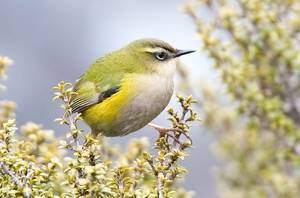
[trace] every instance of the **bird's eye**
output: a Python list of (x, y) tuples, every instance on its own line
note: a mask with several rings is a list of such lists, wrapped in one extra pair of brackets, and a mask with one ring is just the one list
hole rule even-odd
[(156, 52), (155, 55), (156, 59), (157, 59), (161, 61), (166, 60), (168, 58), (168, 54), (165, 52)]

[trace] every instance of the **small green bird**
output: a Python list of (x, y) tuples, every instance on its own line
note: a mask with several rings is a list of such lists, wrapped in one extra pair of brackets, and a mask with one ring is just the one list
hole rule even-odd
[(73, 113), (81, 113), (83, 120), (91, 127), (93, 135), (97, 135), (100, 133), (105, 136), (120, 136), (128, 134), (137, 130), (143, 127), (149, 123), (162, 112), (169, 102), (172, 95), (174, 86), (173, 79), (176, 67), (177, 57), (194, 52), (193, 50), (179, 50), (174, 48), (166, 42), (155, 39), (141, 39), (135, 41), (120, 49), (104, 56), (91, 65), (75, 84), (74, 91), (77, 93), (72, 100), (72, 106)]

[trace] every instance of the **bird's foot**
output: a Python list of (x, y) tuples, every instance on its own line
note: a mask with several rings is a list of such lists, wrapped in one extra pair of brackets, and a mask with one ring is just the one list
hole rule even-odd
[(167, 135), (169, 133), (167, 132), (175, 131), (171, 128), (167, 128), (151, 123), (149, 123), (148, 126), (152, 127), (154, 129), (158, 132), (159, 132), (159, 137), (163, 137)]
[(179, 136), (177, 137), (169, 132), (179, 132), (179, 131), (173, 128), (167, 128), (151, 123), (149, 123), (148, 126), (152, 127), (154, 129), (158, 132), (159, 132), (159, 138), (165, 137), (170, 138), (174, 140), (174, 142), (179, 143), (177, 144), (181, 145), (181, 143), (179, 139)]
[(152, 127), (154, 129), (159, 132), (159, 138), (164, 137), (173, 139), (173, 144), (180, 144), (178, 145), (183, 146), (180, 140), (180, 136), (182, 135), (186, 137), (185, 138), (189, 140), (190, 144), (194, 143), (192, 141), (192, 140), (188, 134), (183, 132), (182, 130), (173, 128), (167, 128), (151, 123), (149, 123), (148, 126)]

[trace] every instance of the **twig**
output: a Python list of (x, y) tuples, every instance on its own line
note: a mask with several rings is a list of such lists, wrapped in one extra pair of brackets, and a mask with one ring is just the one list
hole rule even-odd
[[(10, 176), (17, 187), (18, 186), (20, 188), (24, 189), (24, 188), (27, 184), (27, 179), (28, 181), (27, 176), (29, 179), (30, 175), (34, 172), (31, 173), (31, 170), (30, 173), (29, 171), (25, 178), (25, 182), (23, 183), (13, 171), (9, 170), (9, 169), (5, 164), (4, 162), (0, 162), (1, 171), (5, 174)], [(26, 198), (31, 198), (31, 196), (29, 192), (23, 192), (23, 197)]]
[(157, 190), (158, 198), (164, 198), (163, 187), (164, 189), (163, 184), (160, 178), (160, 174), (164, 174), (163, 173), (159, 173), (157, 176), (158, 181), (157, 186)]
[(21, 186), (21, 182), (19, 178), (13, 173), (15, 172), (10, 171), (8, 167), (3, 163), (5, 162), (0, 162), (0, 166), (2, 170), (3, 173), (10, 176), (15, 184), (18, 186)]
[[(32, 169), (32, 164), (29, 164), (29, 169), (24, 179), (23, 186), (23, 188), (27, 188), (28, 186), (28, 181), (31, 176), (34, 172)], [(24, 197), (28, 198), (31, 197), (31, 196), (29, 192), (25, 192), (23, 193)]]

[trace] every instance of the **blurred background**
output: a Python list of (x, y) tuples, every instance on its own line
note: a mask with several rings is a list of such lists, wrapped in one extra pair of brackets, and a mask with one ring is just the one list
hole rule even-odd
[[(184, 72), (179, 72), (176, 78), (176, 91), (186, 94), (192, 94), (200, 101), (196, 107), (203, 121), (193, 127), (192, 134), (194, 144), (183, 164), (189, 171), (183, 184), (186, 189), (196, 192), (195, 197), (256, 198), (298, 198), (300, 194), (300, 29), (300, 0), (282, 0), (191, 0), (153, 1), (139, 0), (117, 1), (82, 0), (38, 1), (0, 0), (0, 55), (8, 56), (16, 62), (9, 68), (6, 92), (1, 97), (18, 102), (17, 115), (18, 126), (30, 121), (42, 124), (45, 128), (55, 130), (57, 135), (63, 137), (67, 131), (52, 121), (62, 114), (57, 104), (51, 101), (53, 94), (52, 87), (62, 80), (73, 83), (86, 69), (96, 59), (108, 52), (119, 48), (135, 39), (149, 37), (162, 39), (181, 49), (195, 49), (199, 52), (182, 58), (182, 67)], [(110, 142), (119, 144), (124, 149), (130, 138), (148, 137), (153, 142), (157, 136), (156, 132), (146, 127), (138, 132), (125, 137), (111, 138)], [(154, 122), (161, 125), (167, 125), (165, 111)], [(173, 107), (178, 105), (173, 98), (169, 105)]]
[[(60, 81), (74, 82), (84, 72), (86, 68), (98, 58), (110, 51), (115, 50), (136, 39), (150, 37), (165, 40), (178, 48), (187, 49), (200, 49), (200, 42), (196, 35), (196, 29), (190, 17), (183, 13), (182, 8), (184, 1), (180, 0), (164, 1), (155, 0), (151, 1), (139, 0), (118, 1), (114, 0), (91, 0), (87, 1), (79, 0), (42, 1), (38, 0), (22, 1), (12, 0), (8, 1), (0, 0), (0, 55), (8, 56), (14, 60), (14, 64), (9, 69), (6, 83), (8, 90), (2, 93), (2, 97), (17, 102), (17, 118), (19, 126), (29, 121), (33, 121), (42, 124), (45, 128), (54, 130), (60, 136), (64, 136), (66, 130), (52, 121), (62, 113), (56, 103), (52, 102), (53, 92), (51, 88)], [(213, 169), (218, 164), (209, 146), (214, 142), (213, 136), (207, 133), (200, 124), (193, 127), (192, 136), (194, 143), (194, 147), (184, 162), (189, 172), (183, 185), (188, 190), (192, 190), (202, 197), (216, 197), (216, 189)], [(210, 66), (210, 61), (200, 52), (182, 58), (182, 62), (186, 65), (186, 71), (198, 75), (191, 75), (190, 83), (196, 87), (199, 79), (208, 80), (217, 84), (217, 74)], [(148, 136), (152, 142), (156, 139), (157, 133), (146, 127), (144, 129), (125, 137), (112, 138), (111, 142), (120, 144), (124, 147), (130, 138)], [(162, 113), (155, 121), (155, 123), (167, 126), (166, 114)], [(169, 106), (176, 106), (174, 96)], [(178, 76), (175, 81), (179, 84)], [(178, 92), (180, 86), (176, 86)]]

